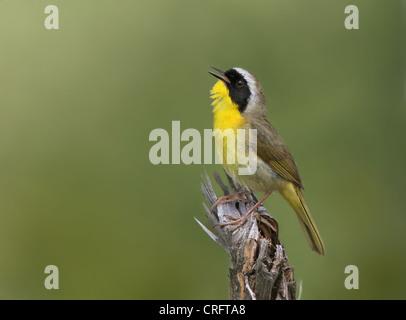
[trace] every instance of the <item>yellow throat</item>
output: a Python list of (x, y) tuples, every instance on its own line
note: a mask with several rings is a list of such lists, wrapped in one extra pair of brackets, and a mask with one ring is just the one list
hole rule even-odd
[[(213, 87), (211, 91), (211, 98), (215, 100), (213, 101), (214, 125), (214, 134), (216, 142), (216, 148), (218, 153), (223, 159), (223, 165), (230, 174), (234, 175), (233, 171), (237, 170), (237, 166), (234, 164), (238, 163), (237, 158), (237, 154), (236, 143), (232, 144), (228, 144), (229, 129), (233, 131), (233, 136), (234, 140), (237, 136), (237, 129), (241, 129), (247, 121), (245, 117), (242, 116), (238, 108), (238, 105), (232, 101), (229, 95), (229, 91), (225, 84), (221, 81), (218, 81)], [(231, 164), (227, 159), (228, 155), (235, 160)], [(217, 132), (221, 130), (221, 133)]]
[(226, 130), (227, 129), (232, 129), (235, 131), (240, 128), (246, 123), (246, 119), (243, 117), (238, 109), (238, 105), (234, 103), (231, 99), (229, 95), (229, 91), (225, 84), (221, 81), (218, 81), (213, 87), (211, 91), (211, 98), (215, 100), (212, 102), (214, 117), (214, 129)]

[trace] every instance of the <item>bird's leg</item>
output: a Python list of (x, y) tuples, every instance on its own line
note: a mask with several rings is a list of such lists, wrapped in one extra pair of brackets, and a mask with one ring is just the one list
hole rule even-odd
[(252, 192), (247, 190), (245, 191), (243, 191), (230, 195), (223, 196), (218, 198), (216, 202), (213, 204), (212, 209), (216, 207), (220, 204), (221, 204), (237, 200), (239, 201), (248, 202), (246, 203), (253, 201), (241, 197), (244, 195)]
[(237, 224), (237, 225), (233, 230), (233, 231), (237, 229), (244, 224), (244, 223), (251, 214), (263, 203), (270, 194), (271, 193), (265, 193), (264, 197), (255, 204), (249, 211), (239, 218), (235, 219), (235, 217), (229, 217), (236, 220), (228, 222), (227, 222), (216, 225), (221, 227), (231, 225)]

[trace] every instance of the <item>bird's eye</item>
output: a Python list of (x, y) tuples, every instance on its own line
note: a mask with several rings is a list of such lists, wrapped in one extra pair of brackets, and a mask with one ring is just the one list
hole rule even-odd
[(243, 81), (239, 80), (240, 81), (237, 81), (236, 85), (238, 85), (236, 86), (240, 88), (243, 87), (245, 85)]

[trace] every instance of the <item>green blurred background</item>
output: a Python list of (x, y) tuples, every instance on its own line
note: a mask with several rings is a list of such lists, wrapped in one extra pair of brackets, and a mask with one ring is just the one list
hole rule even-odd
[[(210, 173), (223, 171), (219, 165), (152, 165), (149, 161), (149, 133), (156, 128), (171, 129), (171, 120), (181, 120), (181, 129), (196, 128), (201, 132), (212, 125), (209, 91), (215, 80), (205, 72), (211, 65), (225, 70), (238, 65), (256, 74), (264, 87), (271, 121), (282, 136), (296, 159), (306, 188), (305, 197), (322, 234), (327, 250), (326, 257), (319, 257), (310, 250), (293, 212), (278, 193), (269, 198), (265, 205), (280, 223), (280, 233), (298, 282), (303, 281), (302, 299), (406, 299), (406, 281), (403, 275), (406, 265), (405, 164), (406, 160), (405, 139), (406, 110), (405, 101), (405, 1), (327, 1), (323, 0), (225, 1), (37, 0), (2, 0), (0, 8), (0, 299), (228, 299), (228, 256), (195, 224), (194, 216), (206, 223), (199, 179), (205, 168)], [(360, 30), (346, 30), (344, 8), (350, 4), (358, 5), (360, 15)], [(57, 5), (60, 12), (60, 30), (46, 30), (44, 8), (50, 4)], [(60, 290), (44, 289), (45, 265), (59, 266)], [(344, 268), (350, 264), (358, 266), (360, 274), (359, 290), (346, 290)]]

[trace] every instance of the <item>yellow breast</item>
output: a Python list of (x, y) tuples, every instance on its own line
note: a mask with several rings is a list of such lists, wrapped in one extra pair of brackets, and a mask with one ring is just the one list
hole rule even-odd
[(222, 81), (218, 81), (214, 86), (211, 91), (211, 98), (215, 100), (213, 101), (214, 125), (214, 129), (218, 129), (222, 130), (231, 129), (235, 130), (241, 128), (246, 123), (246, 119), (242, 116), (238, 109), (238, 105), (234, 103), (231, 99), (227, 88)]
[[(211, 91), (211, 96), (214, 100), (212, 104), (213, 105), (214, 121), (214, 134), (216, 142), (217, 152), (223, 156), (223, 163), (227, 171), (234, 169), (235, 165), (227, 165), (227, 155), (230, 153), (235, 156), (237, 155), (236, 148), (236, 142), (234, 146), (230, 146), (227, 142), (229, 138), (228, 132), (225, 130), (231, 129), (233, 134), (232, 137), (236, 139), (237, 135), (237, 129), (241, 129), (247, 121), (245, 117), (243, 117), (238, 109), (238, 105), (233, 102), (229, 96), (227, 88), (222, 81), (218, 81)], [(235, 158), (235, 163), (238, 163)], [(222, 149), (220, 149), (222, 143)]]

